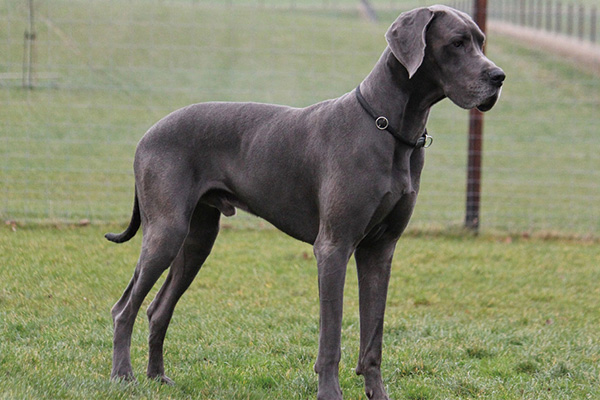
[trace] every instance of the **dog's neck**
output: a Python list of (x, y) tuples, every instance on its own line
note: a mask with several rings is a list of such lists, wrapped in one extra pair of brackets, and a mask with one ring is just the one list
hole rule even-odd
[(398, 62), (388, 46), (371, 72), (360, 85), (363, 95), (374, 110), (388, 118), (390, 122), (406, 140), (414, 142), (423, 135), (431, 107), (445, 97), (441, 89), (433, 80), (425, 78), (428, 74), (419, 71), (409, 80), (407, 70)]

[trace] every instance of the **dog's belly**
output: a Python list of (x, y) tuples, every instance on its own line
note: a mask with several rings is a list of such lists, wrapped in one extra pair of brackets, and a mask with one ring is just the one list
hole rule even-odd
[(315, 209), (305, 202), (300, 202), (294, 201), (277, 196), (277, 199), (260, 196), (264, 198), (254, 198), (249, 201), (246, 199), (242, 199), (237, 195), (229, 190), (213, 189), (203, 196), (200, 201), (206, 204), (216, 208), (224, 215), (228, 217), (235, 215), (237, 209), (245, 211), (249, 213), (263, 218), (285, 233), (297, 239), (308, 243), (313, 244), (318, 233), (318, 215)]

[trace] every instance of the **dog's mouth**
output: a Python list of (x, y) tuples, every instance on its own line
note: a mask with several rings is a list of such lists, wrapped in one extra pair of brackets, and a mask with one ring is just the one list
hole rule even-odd
[(482, 103), (476, 106), (477, 109), (482, 112), (486, 112), (490, 110), (495, 105), (501, 94), (502, 88), (500, 87), (498, 91), (495, 94), (488, 98)]

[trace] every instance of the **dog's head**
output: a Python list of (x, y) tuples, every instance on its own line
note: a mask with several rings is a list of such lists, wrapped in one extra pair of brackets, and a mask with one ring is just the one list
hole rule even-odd
[(483, 54), (484, 34), (470, 17), (464, 13), (446, 6), (433, 6), (425, 8), (420, 8), (401, 14), (386, 33), (386, 39), (394, 56), (406, 70), (410, 79), (417, 74), (435, 82), (447, 97), (460, 107), (468, 109), (477, 108), (481, 111), (487, 111), (493, 107), (499, 97), (505, 76), (504, 72)]

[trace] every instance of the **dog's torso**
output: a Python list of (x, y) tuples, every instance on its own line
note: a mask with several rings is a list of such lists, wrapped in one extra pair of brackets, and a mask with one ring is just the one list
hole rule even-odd
[[(140, 188), (152, 186), (150, 181), (168, 169), (171, 174), (175, 166), (177, 176), (170, 178), (175, 180), (188, 174), (193, 177), (193, 191), (200, 201), (218, 208), (224, 215), (231, 215), (239, 208), (260, 216), (290, 235), (309, 243), (315, 242), (325, 217), (333, 223), (363, 224), (353, 240), (360, 241), (370, 232), (380, 235), (385, 231), (398, 236), (405, 227), (414, 206), (423, 162), (423, 150), (411, 148), (395, 141), (387, 132), (376, 129), (373, 121), (366, 119), (353, 94), (349, 93), (339, 98), (329, 100), (304, 108), (297, 108), (256, 103), (200, 103), (177, 110), (160, 121), (148, 131), (139, 144), (135, 164), (136, 178)], [(141, 203), (145, 194), (139, 193)]]

